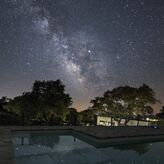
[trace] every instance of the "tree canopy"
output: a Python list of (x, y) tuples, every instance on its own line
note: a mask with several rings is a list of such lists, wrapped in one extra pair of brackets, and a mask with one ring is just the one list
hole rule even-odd
[(57, 81), (35, 81), (33, 85), (32, 90), (31, 92), (26, 92), (21, 95), (16, 97), (12, 100), (10, 102), (8, 105), (8, 109), (13, 112), (17, 113), (21, 118), (22, 125), (23, 124), (30, 121), (27, 120), (29, 120), (38, 121), (47, 124), (60, 124), (63, 120), (64, 122), (64, 114), (69, 107), (72, 103), (72, 99), (69, 95), (65, 93), (65, 87), (60, 80), (55, 80)]
[(164, 106), (163, 105), (161, 109), (160, 110), (160, 114), (159, 112), (156, 116), (161, 119), (164, 119)]
[[(99, 97), (95, 97), (91, 102), (92, 106), (85, 110), (78, 113), (76, 109), (71, 107), (72, 103), (72, 99), (69, 94), (65, 93), (65, 85), (59, 80), (54, 81), (35, 81), (32, 87), (32, 90), (28, 92), (24, 92), (21, 96), (18, 96), (12, 99), (8, 99), (3, 97), (0, 101), (0, 109), (1, 113), (8, 112), (9, 115), (14, 113), (14, 117), (23, 125), (25, 124), (52, 125), (61, 125), (65, 124), (70, 125), (76, 125), (80, 122), (84, 124), (94, 124), (94, 115), (103, 115), (110, 116), (120, 124), (121, 119), (125, 119), (125, 126), (132, 117), (141, 118), (142, 116), (151, 115), (153, 112), (152, 104), (153, 105), (159, 101), (155, 98), (155, 94), (152, 88), (145, 84), (137, 88), (128, 86), (120, 86), (110, 90), (104, 92), (103, 96)], [(163, 117), (164, 109), (162, 108), (161, 112), (160, 117)]]
[(150, 106), (158, 102), (153, 91), (148, 85), (144, 84), (138, 88), (127, 86), (123, 86), (115, 88), (110, 91), (111, 90), (108, 90), (104, 93), (102, 97), (96, 97), (95, 99), (91, 100), (92, 105), (91, 109), (92, 108), (95, 112), (104, 113), (113, 117), (119, 124), (122, 118), (126, 119), (125, 123), (126, 125), (129, 120), (129, 118), (134, 117), (132, 116), (143, 115), (142, 116), (153, 113), (153, 108)]

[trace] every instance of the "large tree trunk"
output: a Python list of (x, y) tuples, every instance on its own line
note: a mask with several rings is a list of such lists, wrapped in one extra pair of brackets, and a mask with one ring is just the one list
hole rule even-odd
[(114, 118), (115, 121), (117, 121), (119, 127), (121, 124), (121, 120), (123, 119), (119, 118)]
[(117, 122), (118, 122), (118, 126), (122, 125), (121, 124), (121, 119), (118, 119)]
[(24, 112), (22, 110), (21, 115), (21, 126), (24, 126)]
[(139, 126), (139, 119), (137, 119), (137, 126)]
[(111, 126), (113, 126), (113, 117), (111, 117)]
[(125, 121), (124, 125), (127, 126), (127, 124), (129, 121), (129, 119), (125, 119)]
[(43, 117), (47, 126), (48, 123), (48, 120), (47, 116), (45, 112), (43, 112)]

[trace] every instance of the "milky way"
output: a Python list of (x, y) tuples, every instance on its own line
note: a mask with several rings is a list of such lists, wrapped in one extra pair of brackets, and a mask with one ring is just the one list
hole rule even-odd
[(164, 78), (163, 74), (164, 70), (164, 0), (117, 0), (46, 0), (0, 0), (0, 96), (4, 96), (13, 97), (31, 89), (34, 80), (55, 80), (60, 78), (66, 86), (66, 90), (73, 97), (74, 105), (79, 111), (88, 107), (90, 99), (100, 95), (106, 90), (121, 85), (139, 86), (145, 83), (151, 86), (157, 92), (157, 98), (164, 102)]

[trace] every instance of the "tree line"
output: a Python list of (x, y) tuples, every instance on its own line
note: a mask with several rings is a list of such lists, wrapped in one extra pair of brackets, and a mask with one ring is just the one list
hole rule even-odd
[(2, 100), (1, 104), (3, 104), (3, 110), (7, 111), (8, 115), (8, 116), (14, 114), (14, 124), (29, 125), (29, 124), (40, 125), (61, 125), (66, 121), (70, 123), (74, 124), (76, 117), (77, 113), (76, 109), (70, 107), (72, 104), (72, 99), (69, 94), (65, 94), (65, 87), (63, 83), (59, 80), (55, 80), (57, 81), (35, 81), (32, 88), (32, 91), (28, 92), (24, 92), (21, 96), (18, 96), (12, 99), (7, 100), (9, 101)]
[(89, 102), (92, 104), (88, 109), (81, 112), (81, 117), (85, 124), (94, 124), (95, 119), (94, 117), (95, 115), (108, 116), (112, 118), (113, 120), (117, 121), (118, 125), (121, 125), (121, 121), (123, 118), (125, 127), (130, 120), (131, 119), (142, 120), (148, 117), (151, 118), (164, 119), (164, 106), (157, 115), (154, 115), (154, 110), (152, 106), (158, 103), (160, 103), (160, 101), (156, 98), (155, 93), (152, 88), (145, 84), (143, 84), (143, 85), (139, 87), (121, 86), (115, 88), (111, 90), (108, 90), (104, 92), (103, 96), (99, 97), (96, 97), (92, 100)]
[[(74, 108), (71, 107), (73, 102), (69, 94), (65, 93), (65, 85), (59, 80), (54, 81), (35, 81), (31, 91), (25, 92), (20, 96), (10, 99), (3, 97), (0, 100), (0, 124), (5, 125), (71, 125), (90, 124), (94, 124), (94, 115), (101, 115), (110, 116), (120, 124), (121, 119), (126, 119), (125, 124), (126, 125), (131, 117), (135, 116), (139, 118), (144, 116), (153, 114), (153, 110), (152, 105), (153, 105), (159, 102), (155, 97), (155, 93), (148, 85), (144, 84), (138, 88), (127, 86), (123, 86), (115, 88), (114, 89), (105, 91), (102, 97), (96, 97), (89, 103), (93, 104), (86, 110), (79, 112)], [(164, 108), (162, 108), (161, 113), (156, 116), (163, 118)]]

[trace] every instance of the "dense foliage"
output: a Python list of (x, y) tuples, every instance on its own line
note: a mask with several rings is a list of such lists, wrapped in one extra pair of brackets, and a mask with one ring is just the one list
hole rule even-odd
[(91, 109), (97, 113), (105, 114), (112, 117), (114, 119), (119, 123), (120, 123), (122, 118), (126, 119), (125, 124), (125, 126), (128, 122), (130, 118), (135, 116), (138, 117), (153, 113), (153, 109), (151, 106), (155, 104), (158, 101), (156, 100), (154, 91), (153, 91), (148, 85), (144, 84), (138, 88), (128, 86), (118, 87), (111, 90), (112, 91), (107, 90), (102, 97), (96, 97), (95, 99), (91, 100), (92, 105)]
[(21, 121), (20, 121), (22, 125), (25, 124), (40, 124), (59, 125), (63, 124), (69, 112), (68, 108), (72, 103), (72, 99), (69, 95), (65, 93), (65, 87), (60, 80), (56, 80), (58, 81), (35, 81), (33, 85), (32, 91), (24, 93), (20, 96), (15, 97), (15, 98), (8, 103), (7, 106), (8, 111), (15, 113), (19, 116)]
[[(79, 112), (74, 108), (71, 107), (72, 103), (72, 99), (69, 94), (65, 94), (65, 85), (59, 80), (54, 81), (35, 81), (32, 88), (31, 92), (25, 92), (20, 96), (10, 99), (3, 97), (0, 100), (0, 124), (3, 125), (66, 125), (87, 125), (91, 125), (95, 124), (95, 115), (102, 115), (109, 116), (120, 124), (122, 119), (125, 119), (125, 126), (131, 118), (135, 116), (135, 118), (139, 119), (142, 117), (153, 114), (153, 110), (152, 105), (158, 102), (155, 96), (154, 92), (148, 85), (144, 84), (138, 88), (127, 86), (121, 86), (105, 92), (102, 97), (95, 97), (91, 102), (92, 106), (85, 110)], [(161, 113), (157, 114), (158, 118), (164, 119), (164, 106), (161, 110)]]

